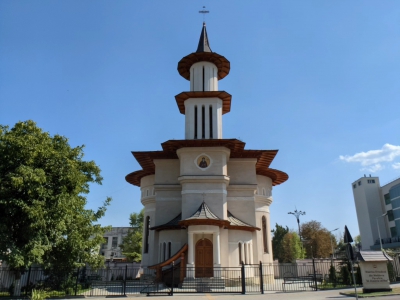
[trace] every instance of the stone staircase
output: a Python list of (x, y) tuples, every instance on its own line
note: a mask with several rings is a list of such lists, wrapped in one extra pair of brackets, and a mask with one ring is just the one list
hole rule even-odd
[(186, 290), (195, 290), (198, 292), (206, 292), (214, 290), (221, 290), (225, 289), (225, 283), (224, 279), (220, 278), (207, 278), (203, 277), (205, 278), (185, 278), (182, 284), (182, 289)]

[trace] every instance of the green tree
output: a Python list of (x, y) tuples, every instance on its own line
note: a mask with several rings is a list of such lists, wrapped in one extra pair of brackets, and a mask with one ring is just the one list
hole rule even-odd
[(271, 231), (273, 234), (272, 242), (273, 258), (274, 260), (278, 260), (279, 262), (283, 262), (283, 255), (282, 257), (283, 252), (283, 248), (282, 244), (283, 238), (289, 231), (288, 227), (284, 228), (284, 227), (279, 225), (276, 223), (275, 227), (276, 228)]
[(297, 233), (293, 231), (289, 231), (291, 232), (286, 233), (282, 240), (282, 246), (283, 250), (282, 255), (282, 262), (286, 263), (290, 263), (295, 261), (297, 259), (303, 259), (304, 257), (304, 252), (301, 243), (300, 239)]
[(138, 213), (134, 213), (130, 214), (130, 225), (132, 228), (124, 238), (122, 244), (119, 246), (122, 250), (122, 254), (126, 256), (127, 260), (131, 262), (140, 262), (142, 257), (141, 253), (142, 253), (143, 226), (144, 218), (144, 208)]
[(55, 277), (61, 274), (70, 274), (78, 267), (86, 263), (99, 268), (104, 262), (104, 258), (98, 254), (98, 247), (103, 241), (104, 228), (95, 223), (104, 215), (105, 211), (111, 200), (108, 197), (97, 211), (84, 208), (87, 202), (85, 195), (89, 193), (89, 183), (101, 184), (102, 180), (99, 167), (92, 161), (83, 161), (83, 146), (72, 148), (69, 144), (67, 138), (59, 135), (50, 136), (49, 132), (44, 132), (32, 121), (19, 122), (11, 129), (7, 126), (0, 126), (0, 259), (6, 261), (8, 265), (16, 270), (27, 267), (35, 263), (43, 265), (47, 271)]
[(336, 244), (336, 240), (334, 236), (318, 222), (313, 220), (309, 222), (302, 224), (301, 228), (301, 232), (307, 257), (310, 258), (314, 257), (317, 258), (327, 258), (331, 256), (332, 252), (332, 245), (335, 250)]

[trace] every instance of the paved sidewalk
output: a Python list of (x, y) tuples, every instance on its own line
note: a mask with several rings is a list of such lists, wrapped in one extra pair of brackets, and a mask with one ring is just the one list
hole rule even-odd
[[(354, 291), (354, 289), (336, 289), (338, 290), (318, 291), (290, 292), (285, 293), (281, 292), (267, 292), (264, 294), (248, 294), (244, 295), (240, 294), (211, 294), (203, 293), (189, 294), (174, 294), (174, 296), (158, 295), (152, 295), (147, 298), (145, 294), (133, 295), (129, 295), (126, 297), (87, 297), (87, 299), (94, 300), (100, 300), (111, 299), (120, 300), (126, 298), (145, 298), (149, 299), (151, 298), (163, 300), (170, 300), (174, 298), (178, 300), (184, 300), (188, 299), (195, 300), (263, 300), (313, 300), (336, 299), (347, 299), (351, 300), (356, 298), (340, 295), (340, 292), (345, 292)], [(400, 298), (397, 294), (393, 296), (388, 296), (369, 298), (375, 300), (399, 300)], [(392, 287), (397, 287), (400, 285), (392, 285)], [(364, 297), (359, 299), (365, 299)]]

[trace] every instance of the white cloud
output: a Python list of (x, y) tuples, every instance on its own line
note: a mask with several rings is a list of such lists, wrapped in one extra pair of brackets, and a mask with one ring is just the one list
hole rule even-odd
[[(400, 157), (400, 146), (397, 146), (389, 144), (384, 144), (381, 150), (371, 150), (364, 152), (357, 153), (351, 156), (349, 155), (344, 155), (339, 156), (340, 160), (351, 163), (360, 163), (361, 167), (365, 167), (361, 169), (371, 172), (376, 172), (385, 168), (385, 167), (382, 163), (392, 162), (398, 157)], [(392, 166), (395, 169), (400, 169), (400, 163), (393, 163)]]
[(369, 167), (360, 169), (363, 171), (367, 171), (373, 173), (377, 172), (385, 168), (385, 167), (380, 164), (376, 164)]

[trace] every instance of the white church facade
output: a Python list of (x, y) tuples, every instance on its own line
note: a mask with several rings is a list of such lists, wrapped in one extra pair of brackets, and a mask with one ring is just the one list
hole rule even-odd
[(190, 82), (190, 91), (183, 92), (175, 96), (179, 112), (185, 115), (185, 140), (170, 140), (161, 144), (162, 151), (131, 152), (143, 169), (131, 173), (126, 176), (126, 181), (141, 188), (141, 201), (144, 206), (145, 221), (144, 225), (142, 263), (142, 267), (163, 266), (177, 259), (191, 270), (185, 275), (193, 277), (216, 277), (219, 267), (237, 267), (242, 264), (269, 263), (273, 262), (271, 239), (270, 215), (269, 208), (272, 202), (272, 188), (286, 181), (289, 177), (286, 173), (269, 167), (278, 151), (274, 150), (245, 150), (245, 142), (235, 139), (224, 139), (222, 135), (222, 123), (223, 115), (229, 112), (231, 107), (231, 95), (224, 91), (218, 91), (218, 81), (229, 75), (230, 63), (225, 57), (211, 51), (204, 23), (197, 51), (181, 59), (178, 64), (178, 73)]

